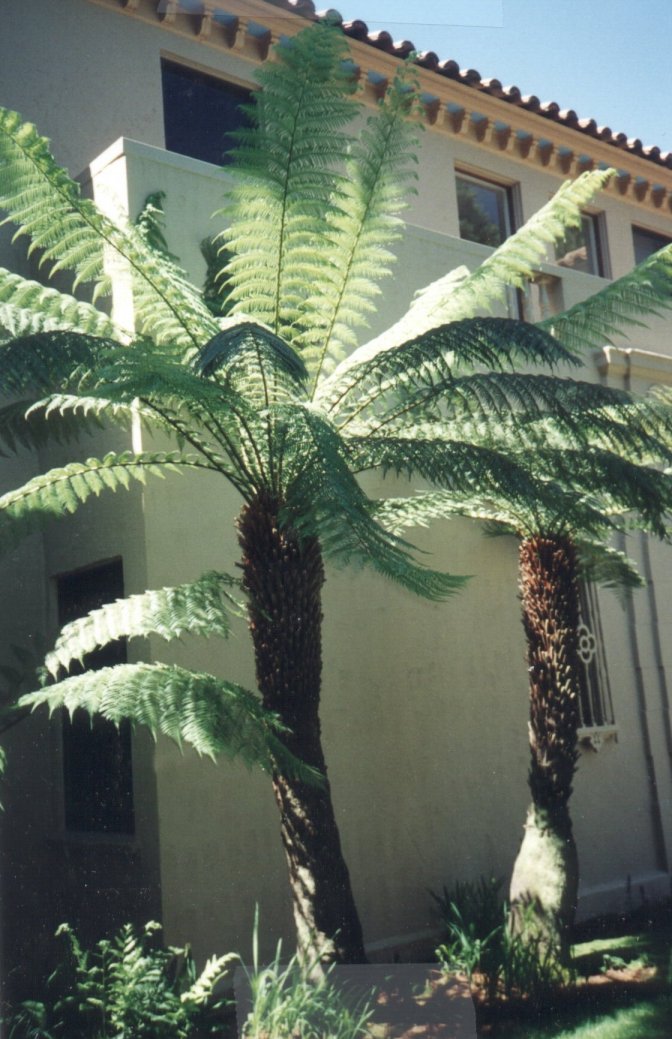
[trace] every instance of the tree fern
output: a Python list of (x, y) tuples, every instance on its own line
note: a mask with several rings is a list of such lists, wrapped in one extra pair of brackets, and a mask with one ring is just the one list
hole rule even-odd
[(231, 594), (229, 589), (239, 587), (239, 582), (225, 574), (213, 571), (205, 574), (195, 582), (144, 592), (102, 607), (63, 627), (53, 650), (45, 658), (45, 667), (55, 678), (61, 668), (68, 670), (74, 660), (83, 663), (84, 656), (117, 639), (144, 637), (155, 634), (167, 641), (179, 638), (188, 633), (205, 637), (217, 636), (228, 637), (230, 630), (230, 617), (232, 613), (241, 614), (242, 606)]
[(225, 681), (207, 673), (189, 671), (174, 665), (140, 663), (119, 665), (67, 678), (21, 698), (20, 705), (32, 708), (47, 704), (51, 712), (62, 707), (72, 713), (80, 708), (116, 723), (128, 719), (147, 728), (156, 736), (160, 734), (167, 736), (179, 745), (188, 744), (199, 754), (215, 759), (224, 754), (271, 771), (278, 764), (311, 783), (320, 779), (315, 773), (290, 755), (279, 739), (282, 727), (278, 719), (264, 709), (255, 695), (237, 684)]

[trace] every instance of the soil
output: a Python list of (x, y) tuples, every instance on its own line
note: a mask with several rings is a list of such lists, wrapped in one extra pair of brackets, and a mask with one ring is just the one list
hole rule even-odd
[(470, 988), (464, 976), (447, 977), (430, 968), (427, 977), (427, 987), (421, 995), (406, 985), (392, 983), (380, 991), (370, 1030), (371, 1039), (490, 1039), (495, 1039), (510, 1022), (547, 1023), (557, 1015), (583, 1008), (595, 1011), (607, 1010), (659, 994), (667, 988), (666, 983), (656, 968), (647, 966), (608, 970), (551, 991), (540, 1003), (522, 998), (500, 998), (489, 1004), (477, 977)]

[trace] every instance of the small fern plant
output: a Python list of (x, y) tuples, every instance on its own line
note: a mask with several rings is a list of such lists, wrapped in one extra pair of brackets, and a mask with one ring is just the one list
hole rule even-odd
[[(580, 220), (581, 209), (608, 180), (609, 172), (591, 173), (563, 186), (550, 202), (473, 273), (460, 269), (419, 292), (405, 317), (360, 347), (361, 332), (380, 299), (380, 281), (392, 272), (392, 246), (402, 231), (400, 214), (413, 184), (416, 137), (413, 84), (404, 72), (394, 80), (383, 102), (353, 132), (353, 120), (361, 116), (341, 31), (320, 22), (277, 45), (276, 59), (260, 69), (248, 129), (239, 132), (231, 170), (235, 179), (221, 217), (227, 228), (218, 239), (220, 269), (212, 271), (204, 294), (192, 286), (156, 231), (157, 196), (139, 226), (117, 224), (101, 214), (53, 159), (34, 127), (0, 109), (0, 206), (49, 271), (73, 274), (72, 295), (0, 270), (0, 323), (6, 330), (0, 373), (12, 401), (0, 410), (0, 436), (7, 445), (39, 446), (47, 436), (66, 441), (109, 422), (168, 434), (174, 447), (166, 451), (132, 450), (76, 461), (38, 477), (0, 498), (0, 549), (96, 495), (159, 475), (194, 472), (229, 481), (243, 502), (237, 523), (244, 593), (255, 652), (257, 687), (255, 693), (211, 675), (157, 663), (120, 665), (94, 674), (62, 677), (70, 661), (109, 638), (148, 632), (223, 634), (227, 579), (219, 575), (112, 606), (65, 632), (47, 664), (57, 681), (23, 702), (86, 709), (116, 720), (123, 715), (214, 755), (228, 749), (269, 769), (280, 814), (299, 944), (307, 959), (362, 960), (363, 938), (333, 809), (320, 735), (321, 633), (324, 563), (364, 565), (428, 600), (443, 600), (463, 587), (464, 578), (425, 567), (408, 543), (385, 526), (357, 478), (371, 468), (421, 479), (452, 494), (534, 500), (544, 483), (491, 440), (503, 417), (541, 430), (549, 417), (568, 435), (586, 439), (608, 392), (587, 382), (548, 374), (562, 365), (580, 369), (575, 339), (583, 339), (586, 320), (569, 311), (559, 331), (489, 315), (512, 286), (524, 287), (551, 242)], [(616, 315), (636, 319), (669, 303), (669, 263), (657, 262), (595, 306), (588, 323), (594, 336)], [(82, 285), (96, 302), (116, 289), (106, 260), (115, 255), (133, 289), (133, 322), (126, 328), (74, 294)]]
[(50, 1001), (25, 1001), (9, 1021), (9, 1039), (158, 1039), (191, 1039), (195, 1036), (221, 1033), (221, 1013), (229, 1003), (213, 994), (215, 986), (239, 963), (235, 954), (211, 958), (199, 976), (188, 948), (161, 948), (155, 938), (160, 929), (159, 923), (149, 922), (140, 931), (128, 923), (110, 939), (102, 939), (90, 950), (84, 949), (70, 925), (61, 925), (56, 933), (65, 943), (65, 956), (48, 981), (55, 997)]

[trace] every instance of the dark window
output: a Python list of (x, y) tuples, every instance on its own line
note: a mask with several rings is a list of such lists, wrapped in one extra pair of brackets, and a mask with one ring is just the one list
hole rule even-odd
[[(91, 718), (86, 711), (76, 711), (72, 719), (66, 715), (63, 721), (63, 749), (65, 825), (69, 831), (132, 834), (134, 829), (131, 741), (130, 725), (124, 721), (119, 727), (100, 717)], [(59, 621), (62, 625), (86, 615), (92, 610), (123, 596), (123, 574), (121, 560), (115, 560), (59, 577), (57, 583)], [(99, 669), (126, 661), (126, 645), (123, 639), (86, 656), (82, 669)]]
[(501, 244), (511, 233), (513, 229), (512, 203), (510, 190), (503, 186), (459, 174), (456, 179), (460, 237), (467, 240), (495, 247)]
[(164, 116), (165, 146), (169, 150), (218, 165), (227, 163), (227, 153), (233, 142), (227, 135), (234, 130), (249, 125), (249, 119), (239, 107), (250, 99), (251, 91), (169, 60), (161, 59)]
[(595, 275), (604, 276), (605, 270), (601, 240), (599, 216), (583, 213), (580, 226), (568, 229), (563, 239), (556, 244), (556, 261), (560, 266)]
[(660, 234), (635, 227), (633, 227), (633, 240), (636, 264), (640, 263), (654, 253), (672, 242), (672, 239)]

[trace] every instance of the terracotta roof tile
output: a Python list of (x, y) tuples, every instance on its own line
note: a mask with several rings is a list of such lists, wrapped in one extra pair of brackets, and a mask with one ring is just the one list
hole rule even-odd
[[(639, 138), (628, 138), (624, 133), (614, 132), (610, 127), (598, 125), (594, 118), (580, 118), (574, 110), (561, 108), (555, 100), (542, 103), (536, 95), (523, 95), (516, 85), (503, 86), (499, 80), (494, 78), (483, 79), (476, 69), (463, 69), (452, 59), (441, 60), (435, 52), (428, 51), (418, 54), (416, 61), (418, 65), (438, 75), (453, 79), (467, 86), (501, 99), (511, 104), (535, 112), (552, 121), (569, 127), (597, 139), (666, 167), (672, 169), (672, 152), (663, 152), (657, 147), (644, 147)], [(331, 9), (327, 12), (331, 19), (340, 22), (346, 35), (399, 58), (404, 58), (415, 49), (413, 43), (407, 40), (395, 42), (389, 31), (370, 32), (366, 23), (360, 19), (344, 22), (339, 12)], [(269, 4), (312, 18), (324, 15), (326, 11), (317, 14), (313, 0), (267, 0)]]

